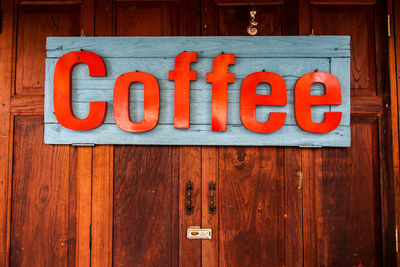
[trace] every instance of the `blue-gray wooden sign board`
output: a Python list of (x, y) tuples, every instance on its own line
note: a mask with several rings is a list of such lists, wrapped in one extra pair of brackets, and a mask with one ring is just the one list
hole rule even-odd
[[(350, 141), (350, 36), (287, 36), (285, 37), (51, 37), (47, 38), (46, 80), (45, 85), (45, 144), (131, 144), (154, 145), (219, 145), (262, 146), (349, 147)], [(94, 52), (101, 56), (106, 66), (107, 77), (90, 77), (86, 64), (79, 64), (74, 68), (72, 76), (73, 92), (72, 103), (75, 116), (79, 118), (86, 118), (89, 108), (89, 101), (108, 101), (108, 111), (104, 124), (95, 129), (87, 131), (77, 131), (66, 129), (59, 124), (54, 114), (53, 99), (53, 78), (56, 61), (65, 53), (82, 50)], [(129, 133), (118, 128), (114, 121), (112, 101), (115, 80), (119, 75), (136, 70), (149, 73), (157, 78), (160, 89), (160, 110), (159, 123), (153, 130), (143, 133)], [(339, 79), (342, 92), (342, 105), (312, 107), (312, 117), (315, 122), (322, 122), (326, 111), (341, 111), (343, 115), (339, 127), (332, 132), (321, 134), (307, 132), (298, 127), (294, 116), (293, 93), (295, 83), (300, 76), (316, 70), (331, 73)], [(263, 70), (280, 74), (287, 83), (288, 104), (284, 107), (274, 106), (260, 106), (256, 107), (257, 121), (267, 121), (270, 112), (287, 112), (287, 118), (283, 128), (273, 133), (256, 133), (244, 128), (240, 120), (240, 88), (242, 80), (249, 74)], [(229, 71), (235, 74), (235, 82), (228, 85), (228, 123), (226, 132), (211, 132), (211, 84), (205, 82), (206, 72), (212, 72), (212, 60), (222, 52), (235, 54), (235, 65), (229, 66)], [(190, 129), (175, 129), (173, 125), (174, 117), (174, 81), (168, 81), (168, 71), (174, 69), (175, 56), (184, 51), (197, 51), (197, 63), (191, 63), (191, 69), (197, 71), (197, 80), (191, 82), (190, 101)], [(131, 120), (140, 121), (143, 115), (143, 86), (139, 83), (131, 84), (130, 99)], [(319, 84), (314, 84), (311, 89), (313, 94), (324, 94), (324, 87)], [(261, 83), (257, 89), (257, 94), (269, 94), (269, 86)]]

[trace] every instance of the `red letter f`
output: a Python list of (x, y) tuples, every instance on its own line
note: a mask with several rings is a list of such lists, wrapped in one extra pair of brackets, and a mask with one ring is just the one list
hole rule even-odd
[(213, 73), (207, 73), (206, 80), (207, 82), (212, 83), (212, 131), (226, 131), (227, 127), (227, 89), (228, 83), (234, 83), (234, 73), (228, 73), (228, 65), (235, 64), (235, 54), (222, 54), (217, 56), (216, 56), (213, 62)]
[(169, 80), (175, 80), (175, 94), (174, 121), (174, 128), (189, 128), (190, 118), (190, 81), (196, 80), (196, 71), (190, 70), (190, 64), (197, 61), (197, 52), (182, 52), (176, 57), (175, 62), (175, 71), (169, 71)]

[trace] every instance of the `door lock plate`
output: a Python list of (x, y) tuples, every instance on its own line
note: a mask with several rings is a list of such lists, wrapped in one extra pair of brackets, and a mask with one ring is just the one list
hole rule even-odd
[(202, 229), (199, 227), (189, 227), (187, 230), (187, 239), (208, 239), (208, 240), (212, 239), (212, 229)]

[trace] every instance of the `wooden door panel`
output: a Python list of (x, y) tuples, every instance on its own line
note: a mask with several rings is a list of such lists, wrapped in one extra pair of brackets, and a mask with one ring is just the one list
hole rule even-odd
[(15, 122), (14, 147), (13, 180), (12, 200), (11, 209), (11, 237), (10, 260), (11, 266), (66, 266), (69, 258), (73, 265), (75, 236), (74, 228), (75, 216), (74, 202), (76, 205), (76, 193), (75, 176), (70, 174), (70, 148), (66, 146), (48, 146), (43, 144), (43, 119), (37, 115), (27, 117), (16, 117)]
[(177, 12), (178, 10), (175, 2), (166, 2), (162, 4), (157, 4), (138, 2), (117, 2), (116, 5), (115, 18), (116, 22), (115, 33), (118, 36), (160, 36), (177, 35), (177, 24), (176, 20), (178, 16)]
[(60, 5), (54, 6), (19, 6), (18, 27), (17, 60), (16, 82), (17, 81), (16, 94), (30, 95), (35, 94), (43, 95), (46, 51), (45, 47), (46, 43), (46, 37), (51, 36), (75, 36), (80, 35), (80, 5), (70, 5), (68, 6)]
[[(43, 97), (46, 36), (78, 35), (82, 32), (89, 35), (93, 32), (93, 9), (93, 2), (86, 0), (81, 2), (59, 1), (52, 2), (40, 1), (12, 3), (16, 11), (8, 8), (5, 12), (14, 14), (14, 27), (10, 23), (3, 26), (13, 28), (15, 45), (12, 54), (14, 64), (8, 78), (15, 79), (15, 83), (8, 81), (12, 85), (9, 114), (10, 119), (14, 121), (14, 131), (10, 133), (13, 138), (13, 153), (12, 177), (9, 181), (9, 185), (12, 189), (10, 233), (10, 266), (58, 266), (75, 265), (81, 258), (83, 250), (90, 257), (90, 236), (90, 211), (81, 208), (88, 206), (82, 201), (78, 202), (78, 182), (88, 178), (90, 185), (91, 163), (91, 148), (80, 149), (63, 146), (48, 146), (43, 143)], [(85, 193), (89, 191), (83, 187)]]
[[(116, 146), (114, 156), (114, 194), (113, 265), (118, 266), (198, 266), (201, 261), (201, 240), (187, 240), (186, 235), (186, 229), (190, 226), (201, 226), (201, 147), (153, 146)], [(166, 1), (155, 3), (151, 1), (137, 1), (121, 2), (115, 1), (113, 34), (119, 36), (158, 36), (186, 34), (196, 35), (195, 28), (199, 28), (199, 17), (195, 16), (190, 17), (197, 5), (194, 1)], [(193, 214), (186, 214), (186, 185), (187, 181), (193, 181), (194, 187), (192, 198), (194, 209)], [(152, 188), (154, 183), (158, 184), (156, 189)], [(127, 169), (124, 165), (132, 167)]]
[(115, 146), (114, 151), (114, 217), (113, 224), (114, 228), (113, 249), (114, 266), (171, 266), (171, 240), (177, 240), (177, 236), (172, 236), (172, 217), (171, 212), (172, 206), (171, 192), (172, 188), (171, 167), (171, 147), (143, 146)]
[[(203, 200), (203, 226), (209, 226), (213, 228), (215, 241), (211, 242), (203, 241), (203, 257), (208, 262), (203, 262), (203, 266), (300, 266), (303, 262), (302, 227), (301, 171), (301, 149), (293, 148), (258, 147), (219, 147), (215, 150), (209, 148), (203, 149), (204, 167), (203, 182), (207, 183), (217, 177), (217, 215), (204, 215), (204, 211), (208, 206), (208, 200)], [(266, 1), (258, 3), (254, 6), (238, 1), (223, 1), (203, 0), (203, 35), (248, 35), (247, 30), (250, 17), (249, 11), (255, 8), (257, 12), (256, 16), (258, 35), (270, 35), (297, 34), (296, 6), (293, 0), (284, 4), (277, 1)], [(203, 198), (208, 198), (209, 194), (206, 190), (203, 194)], [(202, 187), (207, 188), (208, 184)]]
[(320, 254), (320, 264), (331, 266), (355, 266), (361, 262), (364, 266), (380, 266), (381, 258), (380, 231), (381, 227), (380, 220), (379, 195), (379, 172), (377, 155), (378, 149), (376, 140), (377, 136), (377, 121), (374, 117), (370, 119), (352, 119), (352, 145), (349, 149), (331, 148), (322, 150), (322, 170), (321, 175), (317, 181), (317, 198), (319, 210), (318, 218), (319, 226), (319, 241), (318, 250)]
[(343, 7), (321, 6), (316, 6), (312, 8), (312, 27), (316, 35), (351, 35), (351, 96), (371, 96), (376, 95), (375, 52), (374, 37), (375, 37), (374, 28), (373, 6), (349, 6)]
[(218, 193), (219, 203), (218, 209), (220, 228), (219, 227), (220, 266), (284, 266), (284, 230), (282, 226), (284, 217), (284, 157), (282, 148), (234, 147), (220, 148), (218, 161), (219, 165)]
[[(312, 160), (305, 159), (303, 167), (306, 173), (316, 179), (307, 185), (315, 189), (306, 188), (307, 192), (314, 190), (315, 194), (303, 199), (305, 203), (314, 202), (316, 215), (313, 219), (312, 211), (306, 210), (310, 216), (305, 217), (304, 225), (310, 225), (314, 221), (316, 226), (315, 231), (305, 231), (305, 259), (309, 260), (315, 255), (316, 265), (333, 266), (390, 266), (391, 259), (382, 257), (382, 248), (388, 240), (383, 238), (386, 225), (381, 196), (381, 188), (388, 178), (388, 159), (385, 155), (389, 152), (385, 143), (390, 138), (386, 133), (388, 119), (386, 111), (381, 108), (387, 100), (388, 93), (385, 82), (387, 64), (381, 61), (385, 58), (384, 38), (385, 33), (383, 1), (378, 4), (371, 1), (349, 1), (345, 4), (341, 1), (312, 1), (311, 5), (304, 3), (309, 1), (301, 1), (300, 13), (305, 14), (301, 23), (302, 34), (309, 34), (307, 27), (317, 35), (351, 35), (351, 93), (353, 102), (351, 126), (352, 136), (351, 147), (342, 149), (336, 148), (326, 148), (314, 151)], [(376, 107), (377, 112), (370, 112)], [(312, 246), (317, 248), (311, 252)]]

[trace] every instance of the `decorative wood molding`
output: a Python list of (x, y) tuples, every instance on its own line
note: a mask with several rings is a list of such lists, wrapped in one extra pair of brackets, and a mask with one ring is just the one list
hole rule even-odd
[(345, 1), (327, 0), (309, 0), (310, 4), (315, 5), (375, 5), (377, 1), (375, 0), (367, 0), (349, 1)]
[(12, 89), (12, 83), (13, 55), (13, 30), (14, 26), (13, 22), (14, 8), (13, 1), (9, 0), (0, 1), (2, 16), (2, 27), (0, 35), (0, 82), (1, 86), (0, 95), (0, 179), (0, 266), (9, 266), (10, 244), (10, 229), (11, 207), (11, 188), (12, 166), (12, 138), (13, 134), (12, 119), (10, 112), (10, 100)]
[(50, 1), (52, 0), (45, 1), (47, 0), (42, 1), (38, 0), (40, 1), (18, 1), (17, 4), (23, 6), (36, 6), (55, 5), (79, 5), (83, 3), (84, 2), (80, 0), (76, 0), (58, 1)]

